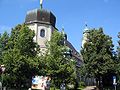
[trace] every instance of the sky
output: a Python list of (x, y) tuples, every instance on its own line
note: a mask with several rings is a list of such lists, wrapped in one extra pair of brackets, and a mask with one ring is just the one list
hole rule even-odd
[[(86, 21), (88, 25), (88, 28), (96, 28), (103, 27), (104, 31), (104, 33), (112, 37), (113, 43), (115, 46), (116, 49), (117, 45), (118, 38), (117, 37), (119, 31), (120, 33), (120, 0), (43, 0), (43, 8), (48, 10), (52, 12), (56, 17), (57, 20), (56, 25), (60, 32), (63, 27), (64, 27), (65, 33), (67, 33), (68, 37), (68, 39), (78, 51), (81, 49), (81, 45), (83, 33), (85, 26)], [(10, 33), (12, 27), (13, 29), (17, 24), (21, 24), (24, 23), (27, 11), (38, 8), (40, 8), (39, 1), (40, 0), (0, 0), (0, 33), (2, 33), (6, 31), (9, 33)]]

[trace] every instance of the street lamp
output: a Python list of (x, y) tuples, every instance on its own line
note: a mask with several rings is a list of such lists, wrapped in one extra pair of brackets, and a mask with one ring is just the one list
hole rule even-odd
[(3, 86), (3, 74), (5, 70), (5, 66), (4, 65), (0, 65), (1, 73), (1, 89)]

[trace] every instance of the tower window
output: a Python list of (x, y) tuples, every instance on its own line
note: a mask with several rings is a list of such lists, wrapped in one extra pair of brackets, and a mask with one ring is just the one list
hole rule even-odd
[(45, 30), (43, 29), (41, 29), (40, 34), (41, 37), (45, 37)]

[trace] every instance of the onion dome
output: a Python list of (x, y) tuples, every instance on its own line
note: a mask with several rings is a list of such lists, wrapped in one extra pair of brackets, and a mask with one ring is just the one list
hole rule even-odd
[(53, 14), (52, 12), (42, 9), (36, 9), (28, 11), (25, 19), (25, 24), (36, 23), (48, 24), (53, 26), (54, 27), (55, 27), (56, 19), (56, 18)]

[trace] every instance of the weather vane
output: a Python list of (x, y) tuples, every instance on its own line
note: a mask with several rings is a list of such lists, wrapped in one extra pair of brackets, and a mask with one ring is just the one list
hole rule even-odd
[(40, 6), (41, 10), (43, 7), (42, 6), (43, 0), (40, 0)]

